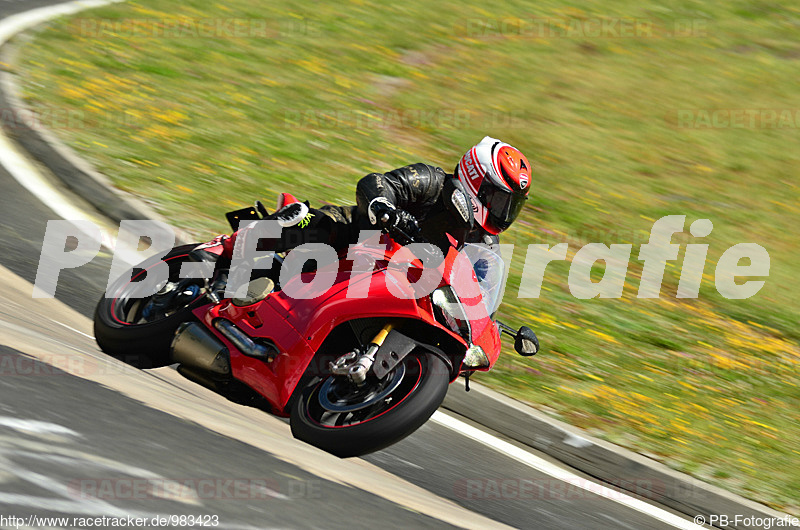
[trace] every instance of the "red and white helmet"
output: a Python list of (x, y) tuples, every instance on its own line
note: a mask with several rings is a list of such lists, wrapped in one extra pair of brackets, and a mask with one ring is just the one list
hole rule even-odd
[(472, 200), (475, 221), (490, 234), (497, 234), (508, 228), (518, 215), (527, 199), (531, 181), (531, 167), (526, 157), (517, 149), (499, 140), (487, 136), (464, 154), (455, 170), (456, 175), (469, 193)]

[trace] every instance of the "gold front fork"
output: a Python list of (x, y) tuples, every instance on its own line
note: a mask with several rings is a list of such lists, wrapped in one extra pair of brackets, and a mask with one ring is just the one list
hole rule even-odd
[(372, 340), (369, 345), (366, 352), (349, 370), (349, 378), (358, 386), (363, 386), (367, 373), (374, 363), (377, 352), (394, 326), (392, 323), (387, 323)]

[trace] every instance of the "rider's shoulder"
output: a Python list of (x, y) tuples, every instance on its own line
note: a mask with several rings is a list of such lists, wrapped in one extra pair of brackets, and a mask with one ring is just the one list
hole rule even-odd
[(389, 173), (392, 173), (417, 177), (427, 177), (435, 179), (444, 179), (446, 175), (445, 171), (440, 167), (435, 166), (421, 162), (411, 164), (395, 169)]

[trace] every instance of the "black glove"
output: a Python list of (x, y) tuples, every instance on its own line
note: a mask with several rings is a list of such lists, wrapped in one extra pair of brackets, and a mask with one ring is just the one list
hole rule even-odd
[(406, 244), (413, 241), (420, 231), (416, 218), (411, 214), (404, 210), (395, 208), (389, 201), (377, 199), (370, 204), (369, 210), (371, 223), (380, 227), (384, 231), (391, 235), (402, 244)]
[(400, 209), (395, 210), (396, 214), (394, 225), (390, 227), (388, 231), (394, 238), (403, 244), (407, 244), (415, 241), (419, 235), (420, 229), (417, 221), (415, 217), (407, 211)]

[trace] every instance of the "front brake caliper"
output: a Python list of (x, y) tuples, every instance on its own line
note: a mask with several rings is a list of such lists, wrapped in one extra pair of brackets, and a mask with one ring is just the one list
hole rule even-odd
[(338, 376), (347, 376), (352, 365), (355, 363), (359, 356), (356, 350), (345, 354), (341, 356), (334, 361), (329, 363), (328, 367), (331, 373)]

